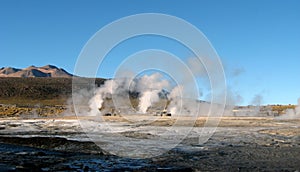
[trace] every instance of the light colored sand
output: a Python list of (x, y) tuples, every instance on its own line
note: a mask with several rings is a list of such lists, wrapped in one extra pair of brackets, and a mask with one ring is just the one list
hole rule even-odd
[[(97, 116), (99, 117), (93, 116), (74, 116), (56, 117), (42, 118), (48, 120), (92, 120), (110, 122), (123, 122), (131, 124), (137, 123), (146, 125), (155, 126), (171, 126), (175, 124), (181, 126), (179, 125), (185, 126), (189, 126), (193, 123), (195, 127), (209, 126), (208, 120), (215, 126), (216, 124), (220, 127), (256, 127), (289, 126), (293, 125), (296, 126), (300, 126), (300, 119), (295, 119), (280, 121), (273, 118), (267, 117), (222, 117), (218, 118), (212, 117), (209, 118), (205, 117), (193, 118), (195, 117), (173, 117), (142, 115), (126, 115), (122, 116)], [(1, 119), (17, 120), (21, 118), (1, 118)], [(35, 119), (41, 119), (40, 117)]]

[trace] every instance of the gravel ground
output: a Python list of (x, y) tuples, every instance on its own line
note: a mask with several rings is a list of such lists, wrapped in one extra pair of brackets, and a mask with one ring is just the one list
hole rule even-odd
[[(299, 120), (293, 120), (279, 121), (271, 119), (254, 119), (244, 118), (240, 123), (234, 118), (226, 118), (211, 138), (206, 142), (202, 144), (197, 144), (197, 130), (201, 127), (197, 128), (176, 147), (159, 156), (146, 159), (141, 158), (137, 159), (115, 156), (100, 148), (88, 139), (82, 131), (74, 119), (60, 120), (46, 119), (48, 120), (34, 119), (30, 120), (6, 119), (0, 119), (0, 171), (300, 171), (300, 124)], [(142, 134), (137, 131), (133, 132), (127, 131), (121, 133), (127, 137), (135, 137), (138, 139), (147, 139), (151, 138), (153, 133), (145, 133), (145, 127)]]

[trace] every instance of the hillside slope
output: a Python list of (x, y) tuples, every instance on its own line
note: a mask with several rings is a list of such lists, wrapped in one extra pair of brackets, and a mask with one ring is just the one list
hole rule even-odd
[(30, 77), (44, 77), (63, 78), (69, 78), (73, 76), (73, 75), (69, 73), (65, 70), (52, 65), (47, 65), (42, 67), (30, 66), (28, 67), (23, 69), (19, 69), (10, 67), (4, 67), (0, 68), (0, 77), (21, 77), (25, 78)]
[[(38, 104), (45, 105), (59, 105), (66, 104), (68, 99), (72, 96), (72, 78), (53, 78), (45, 77), (47, 78), (39, 77), (30, 77), (26, 78), (20, 77), (12, 78), (14, 77), (0, 77), (0, 104), (9, 104), (32, 105)], [(96, 85), (102, 85), (105, 79), (98, 78), (94, 81)], [(94, 79), (89, 79), (92, 81)]]

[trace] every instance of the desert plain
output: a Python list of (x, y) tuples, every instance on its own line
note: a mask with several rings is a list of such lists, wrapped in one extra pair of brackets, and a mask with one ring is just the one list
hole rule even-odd
[[(258, 111), (257, 115), (247, 116), (234, 115), (218, 117), (155, 116), (150, 114), (127, 115), (122, 113), (114, 116), (78, 116), (69, 108), (70, 104), (63, 104), (71, 93), (71, 79), (47, 79), (1, 78), (2, 86), (0, 86), (1, 91), (0, 120), (0, 171), (300, 171), (300, 118), (277, 118), (284, 115), (284, 109), (278, 110), (278, 104), (272, 109), (275, 115), (266, 115), (265, 111)], [(210, 132), (206, 136), (205, 131)]]
[[(219, 124), (214, 133), (205, 143), (199, 144), (200, 132), (207, 118), (198, 118), (194, 126), (187, 136), (177, 145), (169, 150), (164, 150), (157, 156), (152, 157), (138, 158), (114, 155), (89, 139), (79, 122), (86, 121), (98, 121), (91, 118), (79, 118), (70, 116), (68, 117), (46, 117), (30, 118), (26, 119), (17, 117), (11, 117), (1, 118), (0, 125), (0, 140), (1, 144), (0, 151), (0, 167), (1, 171), (14, 171), (12, 170), (25, 171), (29, 170), (38, 171), (217, 171), (296, 171), (300, 169), (300, 120), (279, 120), (269, 117), (222, 117)], [(122, 117), (118, 116), (103, 117), (102, 123), (109, 123), (111, 127), (118, 126), (118, 129), (110, 132), (110, 136), (119, 138), (123, 137), (136, 139), (141, 141), (145, 141), (162, 136), (153, 132), (153, 127), (157, 129), (158, 127), (163, 130), (171, 130), (180, 133), (181, 129), (185, 127), (184, 124), (180, 126), (171, 127), (174, 121), (171, 117), (160, 117), (154, 121), (141, 125), (137, 125)], [(115, 146), (116, 151), (129, 148), (131, 143), (129, 142), (121, 147)], [(109, 144), (113, 140), (106, 139), (106, 144), (104, 140), (102, 145)]]

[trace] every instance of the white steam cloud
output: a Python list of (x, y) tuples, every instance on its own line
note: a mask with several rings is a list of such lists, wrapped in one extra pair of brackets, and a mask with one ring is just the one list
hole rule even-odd
[[(158, 110), (166, 110), (172, 114), (172, 116), (180, 115), (195, 116), (199, 114), (199, 109), (201, 109), (202, 114), (206, 115), (208, 111), (209, 107), (209, 103), (200, 103), (199, 100), (184, 98), (184, 93), (190, 90), (185, 90), (184, 86), (180, 85), (172, 85), (169, 80), (165, 79), (160, 73), (153, 73), (153, 74), (140, 77), (132, 80), (128, 78), (117, 79), (111, 80), (107, 80), (104, 84), (97, 88), (88, 102), (89, 110), (89, 115), (92, 116), (103, 115), (107, 113), (112, 113), (112, 108), (114, 112), (130, 114), (131, 113), (143, 113), (141, 114), (153, 113), (153, 109), (157, 111)], [(130, 94), (139, 95), (133, 98), (138, 101), (138, 106), (135, 107), (138, 112), (134, 111), (130, 102), (132, 102), (130, 99)], [(153, 106), (157, 102), (161, 103), (159, 104), (165, 103), (163, 107), (165, 109), (157, 109), (155, 106), (152, 110), (151, 113), (149, 112), (149, 108)], [(164, 101), (160, 100), (164, 99)]]
[(298, 100), (298, 104), (295, 109), (288, 109), (286, 110), (286, 114), (284, 114), (280, 116), (279, 115), (276, 119), (282, 120), (289, 119), (300, 119), (300, 97)]
[(146, 113), (149, 107), (154, 103), (160, 100), (159, 93), (160, 92), (165, 89), (169, 89), (170, 87), (170, 83), (166, 80), (163, 79), (163, 76), (159, 73), (155, 73), (151, 75), (145, 75), (136, 81), (136, 85), (135, 83), (136, 88), (132, 88), (135, 90), (140, 93), (141, 93), (141, 95), (139, 99), (139, 111), (143, 113)]
[(142, 93), (142, 95), (139, 100), (140, 100), (139, 107), (139, 111), (143, 113), (146, 113), (148, 109), (152, 104), (153, 103), (159, 101), (159, 94), (158, 96), (159, 91), (155, 90), (153, 91), (146, 91)]
[(176, 114), (180, 108), (181, 106), (181, 102), (182, 104), (181, 100), (183, 89), (183, 87), (181, 86), (175, 86), (177, 87), (173, 88), (169, 96), (169, 98), (171, 101), (168, 109), (171, 113), (172, 114)]
[[(178, 90), (179, 87), (172, 87), (169, 81), (163, 78), (163, 76), (159, 73), (155, 73), (151, 75), (145, 75), (139, 78), (132, 80), (125, 78), (112, 80), (108, 80), (95, 91), (94, 96), (90, 99), (88, 104), (90, 109), (89, 114), (93, 116), (107, 112), (111, 109), (115, 109), (126, 106), (128, 106), (124, 108), (127, 109), (124, 113), (128, 113), (128, 109), (131, 108), (129, 103), (130, 93), (138, 93), (138, 113), (147, 113), (148, 109), (155, 103), (161, 100), (160, 94), (165, 90), (170, 90), (172, 91), (164, 94), (170, 94), (170, 96), (165, 95), (165, 97), (171, 98), (175, 100), (180, 94)], [(171, 103), (169, 109), (176, 109), (177, 103)], [(183, 88), (182, 86), (179, 88)]]

